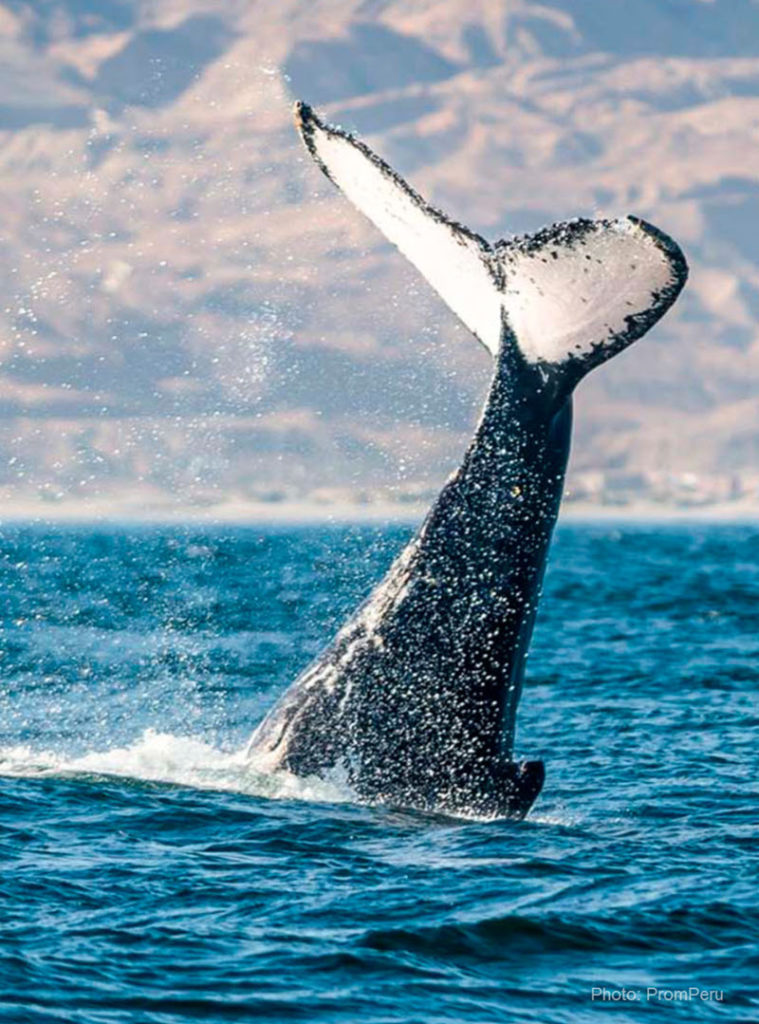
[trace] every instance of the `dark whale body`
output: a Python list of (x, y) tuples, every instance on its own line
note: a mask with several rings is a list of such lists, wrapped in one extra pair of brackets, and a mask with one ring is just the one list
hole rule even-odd
[[(476, 323), (482, 304), (470, 309), (458, 294), (450, 304), (495, 354), (494, 376), (478, 428), (458, 471), (448, 481), (420, 529), (381, 582), (320, 657), (290, 687), (254, 733), (248, 750), (257, 763), (308, 777), (343, 772), (361, 799), (447, 813), (523, 817), (539, 793), (544, 775), (542, 761), (513, 762), (515, 719), (551, 535), (557, 518), (570, 444), (573, 388), (585, 373), (643, 334), (673, 302), (688, 273), (680, 251), (672, 241), (644, 222), (574, 221), (494, 247), (430, 208), (362, 144), (325, 125), (301, 104), (300, 126), (309, 149), (326, 171), (408, 255), (427, 222), (446, 232), (410, 256), (446, 298), (452, 283), (440, 277), (446, 237), (467, 250), (466, 261), (452, 284), (472, 273), (473, 290), (491, 288), (499, 297), (497, 333)], [(620, 277), (603, 291), (604, 315), (597, 323), (582, 308), (599, 290), (588, 284), (609, 245), (635, 275), (643, 258), (646, 280), (629, 291)], [(539, 302), (559, 304), (546, 318), (551, 344), (529, 340), (535, 298)], [(389, 219), (372, 207), (377, 189), (389, 180)], [(576, 316), (589, 321), (590, 339), (565, 327)], [(569, 304), (552, 296), (555, 283), (572, 282)], [(371, 178), (357, 199), (355, 180), (362, 181), (364, 165)]]

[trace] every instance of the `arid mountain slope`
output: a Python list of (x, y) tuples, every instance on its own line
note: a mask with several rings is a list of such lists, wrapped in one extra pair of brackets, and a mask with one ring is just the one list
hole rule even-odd
[(595, 500), (623, 501), (643, 492), (664, 501), (753, 496), (759, 477), (759, 4), (754, 0), (547, 0), (541, 3), (444, 0), (282, 0), (278, 3), (96, 0), (0, 3), (0, 180), (2, 184), (0, 272), (0, 485), (6, 507), (52, 507), (107, 499), (115, 512), (253, 498), (412, 499), (436, 487), (466, 444), (487, 377), (487, 358), (419, 277), (327, 183), (302, 152), (289, 119), (295, 94), (316, 103), (329, 118), (357, 130), (437, 205), (494, 239), (575, 215), (636, 213), (673, 234), (688, 252), (693, 278), (680, 303), (653, 334), (589, 378), (580, 392), (571, 488)]

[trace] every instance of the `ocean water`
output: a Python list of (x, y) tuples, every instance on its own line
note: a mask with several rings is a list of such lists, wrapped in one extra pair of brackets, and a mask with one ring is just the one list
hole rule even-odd
[(58, 528), (3, 526), (0, 535), (0, 1013), (2, 1022), (88, 1024), (259, 1021), (348, 1022), (526, 1022), (759, 1020), (759, 529), (748, 526), (630, 527), (560, 527), (552, 552), (518, 723), (518, 751), (547, 761), (546, 789), (525, 822), (456, 820), (357, 805), (340, 786), (253, 775), (240, 754), (250, 731), (272, 700), (318, 650), (408, 537), (406, 528)]

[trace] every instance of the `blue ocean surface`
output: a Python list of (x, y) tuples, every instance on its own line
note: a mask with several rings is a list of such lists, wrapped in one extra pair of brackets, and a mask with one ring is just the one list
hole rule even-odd
[(410, 533), (403, 527), (5, 527), (0, 532), (0, 1020), (21, 1024), (173, 1024), (188, 1021), (416, 1022), (759, 1021), (759, 530), (753, 526), (565, 526), (557, 530), (518, 721), (517, 751), (546, 761), (546, 788), (525, 822), (457, 820), (356, 804), (342, 787), (253, 773), (242, 751), (254, 724), (381, 574)]

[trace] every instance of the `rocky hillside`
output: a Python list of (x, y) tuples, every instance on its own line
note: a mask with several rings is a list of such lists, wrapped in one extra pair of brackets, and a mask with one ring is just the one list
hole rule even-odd
[(307, 98), (332, 120), (359, 131), (435, 204), (493, 239), (574, 215), (639, 214), (678, 238), (693, 265), (691, 283), (675, 311), (645, 340), (591, 376), (581, 388), (570, 490), (592, 501), (624, 502), (644, 494), (663, 502), (754, 498), (759, 481), (759, 6), (758, 0), (466, 0), (278, 0), (278, 4), (201, 0), (6, 0), (0, 4), (0, 234), (0, 488), (6, 511), (107, 508), (114, 514), (213, 506), (220, 501), (415, 501), (433, 493), (466, 444), (488, 376), (487, 357), (419, 277), (327, 183), (302, 152), (289, 120), (293, 96)]

